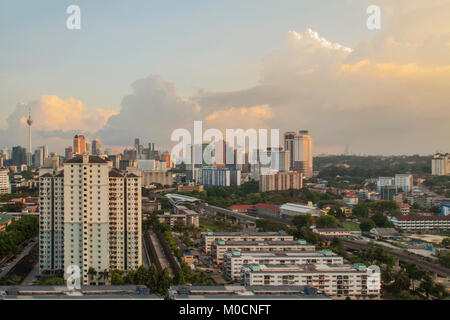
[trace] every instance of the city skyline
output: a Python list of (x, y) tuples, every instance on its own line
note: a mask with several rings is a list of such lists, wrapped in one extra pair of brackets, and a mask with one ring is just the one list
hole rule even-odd
[[(120, 16), (124, 8), (119, 4), (102, 5), (79, 1), (82, 12), (81, 30), (67, 30), (64, 23), (67, 16), (64, 3), (57, 5), (50, 1), (30, 5), (36, 14), (20, 26), (6, 14), (1, 32), (11, 43), (10, 49), (0, 52), (0, 57), (8, 66), (3, 65), (1, 81), (0, 146), (25, 145), (26, 113), (31, 106), (33, 120), (33, 140), (36, 145), (48, 144), (51, 149), (62, 153), (69, 139), (77, 133), (86, 135), (90, 139), (99, 138), (105, 146), (125, 146), (136, 136), (154, 141), (159, 145), (169, 145), (170, 133), (177, 128), (190, 128), (193, 120), (204, 120), (206, 128), (277, 128), (284, 131), (294, 128), (307, 128), (314, 134), (316, 154), (344, 154), (346, 144), (357, 154), (431, 154), (449, 149), (449, 131), (446, 119), (450, 117), (448, 105), (449, 95), (450, 62), (445, 45), (449, 38), (450, 22), (448, 4), (438, 0), (425, 2), (416, 0), (413, 4), (409, 1), (377, 1), (382, 13), (381, 30), (367, 30), (367, 1), (327, 1), (326, 7), (306, 2), (295, 4), (291, 1), (276, 5), (278, 14), (269, 14), (276, 4), (264, 1), (255, 7), (249, 4), (239, 6), (234, 1), (226, 5), (211, 4), (195, 14), (201, 21), (210, 20), (208, 12), (218, 10), (236, 14), (235, 20), (241, 31), (228, 20), (219, 19), (211, 25), (210, 33), (194, 24), (184, 32), (195, 45), (190, 45), (178, 35), (154, 27), (167, 25), (159, 18), (149, 23), (145, 12), (152, 16), (158, 12), (172, 22), (175, 29), (183, 20), (172, 20), (183, 12), (188, 13), (206, 4), (195, 1), (192, 8), (179, 4), (176, 15), (161, 3), (149, 8), (149, 4), (134, 3)], [(52, 29), (59, 47), (54, 54), (45, 49), (52, 45), (42, 35)], [(105, 26), (113, 27), (113, 33), (130, 35), (129, 41), (120, 36), (112, 48), (111, 30)], [(4, 12), (16, 13), (20, 5), (3, 2)], [(265, 19), (270, 21), (273, 30), (264, 29)], [(122, 42), (126, 48), (104, 52), (108, 48), (115, 49)], [(45, 22), (35, 20), (44, 14), (49, 14)], [(266, 33), (266, 38), (257, 32), (258, 28)], [(287, 10), (290, 4), (298, 10)], [(113, 26), (107, 18), (115, 18)], [(129, 23), (134, 18), (139, 25)], [(244, 43), (254, 42), (254, 48)]]

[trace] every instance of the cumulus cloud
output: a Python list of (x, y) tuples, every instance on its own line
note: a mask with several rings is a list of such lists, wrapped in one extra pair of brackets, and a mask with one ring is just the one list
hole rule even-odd
[(184, 128), (192, 126), (192, 122), (201, 112), (200, 106), (196, 103), (186, 98), (178, 96), (175, 85), (166, 81), (162, 77), (155, 75), (151, 75), (146, 78), (138, 80), (132, 84), (133, 93), (123, 98), (120, 113), (109, 118), (106, 124), (97, 134), (105, 144), (112, 145), (132, 145), (135, 138), (141, 138), (143, 142), (155, 142), (160, 145), (168, 142), (172, 131), (177, 128)]
[(99, 129), (105, 125), (108, 118), (117, 112), (112, 110), (96, 109), (92, 110), (86, 107), (82, 101), (71, 97), (66, 99), (61, 98), (55, 95), (44, 95), (40, 99), (26, 103), (21, 103), (17, 105), (14, 111), (7, 119), (7, 128), (0, 131), (0, 145), (9, 146), (20, 144), (24, 146), (28, 146), (28, 134), (26, 122), (30, 109), (33, 120), (32, 130), (33, 146), (46, 144), (60, 150), (67, 145), (76, 133), (84, 133), (88, 134)]
[[(231, 107), (242, 107), (246, 105), (266, 105), (275, 116), (264, 119), (266, 126), (286, 130), (311, 129), (318, 152), (343, 152), (345, 144), (349, 144), (352, 150), (365, 153), (428, 153), (450, 149), (448, 120), (450, 116), (450, 57), (449, 53), (450, 9), (442, 13), (444, 3), (438, 0), (427, 3), (414, 0), (417, 8), (408, 1), (408, 11), (400, 5), (390, 3), (387, 7), (395, 20), (389, 25), (383, 25), (383, 31), (372, 41), (361, 43), (352, 49), (325, 39), (312, 30), (301, 33), (292, 31), (288, 32), (284, 49), (271, 53), (262, 63), (260, 83), (255, 87), (240, 91), (216, 93), (211, 92), (201, 93), (195, 100), (205, 109), (214, 109), (218, 115)], [(234, 126), (234, 120), (223, 117), (223, 126)], [(436, 21), (435, 27), (430, 19)]]

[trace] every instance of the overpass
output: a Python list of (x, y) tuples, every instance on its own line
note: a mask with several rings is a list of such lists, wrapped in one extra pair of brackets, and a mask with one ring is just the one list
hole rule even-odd
[(240, 213), (235, 212), (231, 210), (215, 206), (200, 204), (198, 207), (207, 215), (222, 218), (232, 223), (238, 223), (244, 225), (248, 229), (252, 229), (256, 228), (256, 222), (259, 218)]

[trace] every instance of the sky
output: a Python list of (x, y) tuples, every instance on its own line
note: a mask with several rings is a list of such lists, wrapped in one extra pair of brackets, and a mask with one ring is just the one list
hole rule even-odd
[[(104, 145), (115, 147), (132, 145), (135, 138), (169, 147), (171, 133), (178, 128), (192, 129), (194, 120), (203, 120), (205, 128), (276, 128), (284, 131), (311, 130), (315, 153), (343, 153), (346, 145), (356, 154), (427, 154), (450, 151), (450, 0), (380, 0), (376, 1), (352, 0), (293, 1), (289, 0), (203, 1), (132, 1), (106, 0), (86, 1), (44, 0), (38, 1), (0, 0), (0, 34), (3, 46), (0, 52), (0, 146), (27, 145), (25, 118), (30, 107), (33, 119), (33, 146), (47, 144), (51, 150), (61, 153), (75, 133), (84, 133), (90, 139), (99, 137)], [(72, 3), (81, 8), (81, 30), (66, 29), (67, 8)], [(381, 7), (381, 30), (369, 30), (366, 25), (368, 6), (373, 4)]]

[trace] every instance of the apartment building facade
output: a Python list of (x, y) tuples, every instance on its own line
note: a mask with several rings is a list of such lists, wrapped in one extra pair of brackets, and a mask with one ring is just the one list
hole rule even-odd
[(414, 216), (407, 215), (403, 216), (400, 216), (389, 218), (396, 228), (404, 230), (450, 230), (450, 216), (436, 215), (438, 216)]
[(79, 266), (82, 277), (82, 284), (98, 283), (97, 279), (91, 279), (88, 273), (92, 267), (97, 273), (116, 269), (129, 270), (137, 269), (142, 262), (141, 241), (141, 184), (139, 176), (111, 168), (110, 162), (98, 156), (83, 155), (74, 157), (66, 162), (62, 171), (53, 174), (48, 172), (40, 176), (40, 197), (41, 203), (40, 220), (40, 272), (52, 272), (65, 270), (70, 265)]
[(247, 252), (267, 252), (265, 251), (274, 252), (297, 251), (315, 251), (315, 246), (307, 244), (305, 240), (287, 241), (266, 241), (262, 242), (252, 241), (229, 241), (217, 240), (212, 246), (211, 251), (211, 255), (214, 263), (218, 266), (222, 266), (225, 253), (234, 251)]
[(293, 190), (299, 190), (303, 188), (303, 173), (291, 171), (292, 172), (281, 172), (270, 174), (271, 173), (265, 174), (261, 174), (259, 177), (259, 186), (260, 192), (278, 191)]
[(339, 256), (328, 250), (323, 250), (321, 251), (295, 251), (273, 252), (268, 251), (264, 252), (246, 252), (234, 251), (225, 253), (223, 265), (224, 265), (224, 274), (229, 281), (240, 281), (242, 277), (242, 271), (244, 266), (251, 265), (260, 265), (264, 264), (275, 265), (293, 265), (316, 264), (343, 264), (344, 260), (343, 257)]
[(9, 174), (8, 170), (6, 170), (0, 169), (0, 194), (6, 194), (11, 193), (11, 189), (9, 179)]
[(325, 294), (333, 298), (344, 299), (348, 296), (363, 299), (380, 297), (380, 280), (379, 276), (372, 276), (367, 268), (362, 265), (352, 265), (348, 264), (334, 265), (316, 265), (309, 264), (305, 265), (257, 265), (247, 266), (243, 268), (244, 284), (254, 286), (273, 286), (286, 285), (297, 286), (301, 285), (312, 286), (318, 289), (318, 293)]
[(287, 235), (285, 232), (282, 231), (278, 232), (256, 232), (252, 233), (240, 232), (205, 232), (201, 234), (203, 247), (206, 254), (210, 254), (212, 245), (218, 240), (227, 241), (236, 241), (253, 242), (276, 241), (292, 241), (294, 240), (293, 236)]

